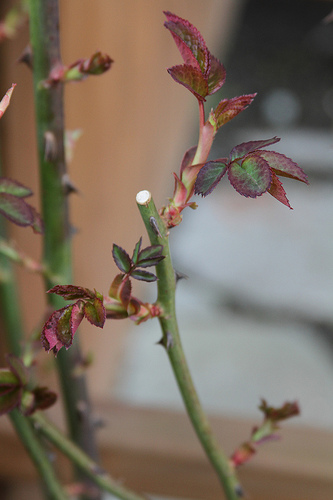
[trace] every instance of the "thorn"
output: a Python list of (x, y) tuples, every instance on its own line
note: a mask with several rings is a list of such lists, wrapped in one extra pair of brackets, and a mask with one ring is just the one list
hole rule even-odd
[(65, 194), (68, 195), (72, 193), (79, 193), (79, 191), (78, 189), (71, 180), (67, 172), (62, 177), (62, 183), (64, 190)]
[(23, 63), (27, 65), (27, 67), (33, 70), (33, 56), (31, 46), (32, 45), (28, 44), (23, 51), (21, 55), (17, 60), (17, 63)]
[(44, 134), (44, 139), (45, 143), (44, 150), (44, 157), (45, 161), (49, 161), (51, 162), (55, 160), (57, 156), (57, 149), (58, 151), (57, 145), (56, 138), (53, 132), (47, 130)]
[(239, 484), (235, 486), (235, 491), (236, 495), (240, 498), (243, 498), (244, 496), (244, 492), (241, 486), (241, 484), (240, 486)]
[(157, 342), (157, 345), (161, 345), (166, 348), (167, 352), (173, 345), (173, 339), (171, 333), (168, 331), (166, 331), (165, 335), (163, 335), (161, 339)]
[(159, 229), (156, 219), (152, 216), (151, 216), (149, 220), (151, 226), (155, 235), (161, 238), (162, 236)]
[(87, 404), (84, 400), (79, 400), (76, 406), (76, 410), (78, 415), (79, 420), (82, 421), (84, 420), (86, 416), (88, 411)]
[(174, 270), (176, 282), (177, 285), (178, 281), (179, 281), (183, 279), (188, 279), (188, 276), (186, 274), (176, 270)]

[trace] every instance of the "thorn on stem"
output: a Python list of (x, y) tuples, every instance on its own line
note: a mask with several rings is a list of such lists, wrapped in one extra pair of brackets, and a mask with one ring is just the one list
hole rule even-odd
[(155, 217), (151, 216), (149, 220), (151, 226), (155, 235), (159, 237), (162, 237), (156, 220)]
[(186, 274), (176, 270), (174, 270), (176, 282), (177, 285), (178, 281), (179, 281), (183, 279), (188, 279), (188, 276)]
[(58, 150), (57, 145), (56, 138), (53, 132), (51, 131), (46, 131), (44, 134), (44, 142), (45, 140), (44, 149), (44, 157), (45, 161), (47, 161), (51, 162), (55, 160), (57, 156), (57, 152)]
[(33, 70), (33, 57), (32, 50), (30, 44), (28, 44), (20, 56), (17, 60), (17, 63), (24, 63), (29, 69)]
[(173, 345), (173, 339), (171, 333), (168, 331), (166, 331), (162, 338), (157, 343), (157, 345), (162, 345), (168, 351)]
[(68, 195), (72, 193), (78, 193), (79, 191), (72, 181), (71, 180), (67, 172), (62, 177), (62, 183), (64, 190), (65, 195)]

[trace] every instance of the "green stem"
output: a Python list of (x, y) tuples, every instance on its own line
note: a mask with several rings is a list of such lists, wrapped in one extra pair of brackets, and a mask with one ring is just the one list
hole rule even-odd
[(61, 486), (56, 477), (52, 466), (47, 456), (43, 447), (36, 436), (33, 428), (27, 418), (22, 415), (16, 408), (10, 414), (11, 421), (24, 446), (35, 465), (42, 479), (46, 494), (49, 500), (69, 500), (69, 498)]
[[(45, 226), (43, 260), (45, 272), (45, 288), (49, 289), (56, 284), (70, 284), (72, 280), (71, 231), (68, 212), (68, 190), (66, 186), (66, 170), (64, 140), (63, 85), (60, 83), (47, 88), (41, 83), (47, 79), (52, 67), (61, 66), (59, 31), (59, 13), (58, 0), (30, 0), (30, 37), (33, 55), (33, 71), (38, 149), (39, 159), (42, 206), (42, 214)], [(69, 429), (73, 440), (96, 460), (98, 455), (94, 435), (94, 427), (92, 422), (90, 405), (84, 376), (73, 376), (73, 370), (82, 358), (77, 336), (69, 351), (62, 350), (57, 357), (57, 365), (66, 411)], [(49, 304), (56, 309), (63, 307), (64, 303), (61, 297), (51, 294), (47, 296)]]
[[(239, 483), (234, 470), (227, 457), (222, 451), (216, 441), (205, 413), (202, 408), (193, 383), (181, 343), (176, 316), (175, 301), (176, 280), (169, 249), (168, 233), (162, 220), (148, 191), (141, 191), (137, 196), (137, 204), (152, 245), (163, 245), (164, 260), (156, 266), (158, 293), (157, 302), (163, 311), (163, 316), (159, 318), (163, 336), (163, 343), (165, 347), (185, 405), (190, 419), (201, 443), (207, 455), (219, 478), (227, 499), (232, 500), (238, 499), (241, 493)], [(150, 218), (154, 218), (160, 231), (155, 230)]]
[(47, 420), (41, 412), (37, 412), (30, 417), (30, 418), (40, 433), (44, 436), (57, 448), (61, 451), (74, 463), (99, 487), (105, 491), (110, 493), (122, 500), (143, 500), (143, 497), (127, 489), (119, 484), (100, 468), (100, 466), (95, 462), (71, 441), (64, 436), (54, 425)]

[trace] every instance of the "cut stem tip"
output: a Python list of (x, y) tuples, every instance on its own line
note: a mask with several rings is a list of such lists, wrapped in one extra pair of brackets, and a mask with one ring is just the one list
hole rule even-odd
[(151, 193), (147, 190), (143, 190), (139, 192), (138, 192), (136, 196), (136, 200), (137, 204), (142, 205), (147, 205), (150, 203), (151, 199)]

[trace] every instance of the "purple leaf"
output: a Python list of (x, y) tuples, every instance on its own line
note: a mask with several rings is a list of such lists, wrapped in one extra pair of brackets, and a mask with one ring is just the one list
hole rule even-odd
[(152, 282), (156, 281), (157, 279), (157, 277), (152, 273), (140, 269), (136, 269), (131, 273), (131, 277), (141, 281)]
[(96, 294), (92, 291), (86, 288), (80, 286), (70, 285), (57, 285), (46, 292), (51, 293), (62, 296), (66, 300), (71, 300), (84, 299), (88, 300), (94, 298)]
[(230, 161), (232, 161), (236, 159), (244, 157), (247, 154), (261, 148), (262, 147), (274, 144), (280, 141), (280, 138), (276, 137), (266, 140), (252, 141), (240, 144), (233, 148), (230, 154)]
[(20, 387), (15, 387), (9, 392), (0, 396), (0, 416), (9, 412), (19, 405), (21, 400), (22, 394), (22, 388)]
[(7, 218), (13, 222), (21, 226), (28, 226), (33, 224), (34, 220), (34, 215), (30, 206), (23, 199), (16, 196), (8, 193), (2, 192), (0, 195), (0, 212)]
[(32, 191), (18, 182), (8, 178), (4, 177), (0, 177), (0, 193), (8, 193), (21, 198), (27, 197), (32, 195)]
[(165, 257), (162, 255), (163, 247), (162, 245), (154, 245), (147, 247), (140, 251), (138, 258), (138, 262), (137, 265), (141, 267), (142, 267), (142, 262), (146, 261), (148, 259), (152, 259), (158, 257), (158, 258), (162, 256), (163, 258)]
[(241, 112), (247, 108), (252, 102), (256, 94), (250, 94), (237, 97), (230, 99), (223, 99), (218, 105), (215, 110), (211, 112), (210, 116), (214, 122), (216, 130), (238, 115)]
[(228, 166), (228, 161), (227, 157), (222, 159), (208, 162), (202, 167), (197, 176), (195, 184), (195, 194), (199, 194), (205, 197), (210, 194), (220, 181), (224, 175), (227, 170)]
[(106, 315), (105, 308), (101, 299), (95, 298), (96, 299), (92, 302), (94, 303), (88, 302), (86, 302), (84, 306), (84, 315), (88, 320), (89, 322), (98, 327), (103, 328), (105, 321)]
[(226, 77), (226, 71), (222, 63), (218, 59), (211, 55), (211, 67), (208, 76), (208, 90), (210, 95), (218, 91), (223, 85), (225, 81)]
[(28, 369), (23, 363), (21, 359), (13, 354), (7, 354), (6, 357), (7, 364), (8, 364), (11, 371), (18, 379), (20, 381), (21, 385), (23, 385), (27, 384), (28, 380)]
[(308, 178), (304, 171), (294, 162), (289, 158), (282, 154), (272, 151), (258, 151), (258, 154), (266, 160), (269, 164), (270, 168), (272, 168), (277, 175), (286, 177), (301, 181), (308, 184)]
[(230, 182), (239, 194), (248, 197), (254, 198), (261, 195), (268, 190), (271, 184), (271, 172), (268, 163), (262, 158), (254, 153), (249, 155), (241, 162), (232, 162), (228, 170), (228, 175)]
[(184, 86), (194, 94), (197, 99), (201, 101), (205, 101), (205, 98), (208, 94), (208, 85), (206, 80), (202, 73), (197, 69), (192, 66), (188, 65), (180, 65), (171, 67), (167, 70), (174, 80)]
[(165, 28), (169, 29), (184, 60), (185, 64), (194, 65), (199, 65), (199, 68), (204, 75), (208, 74), (210, 67), (210, 54), (207, 48), (204, 40), (198, 29), (193, 26), (190, 22), (175, 15), (170, 12), (166, 11), (164, 13), (168, 19), (164, 24)]
[(129, 272), (132, 266), (132, 262), (130, 257), (129, 256), (126, 251), (119, 246), (115, 244), (113, 244), (113, 248), (112, 252), (113, 258), (117, 266), (122, 272), (127, 273)]

